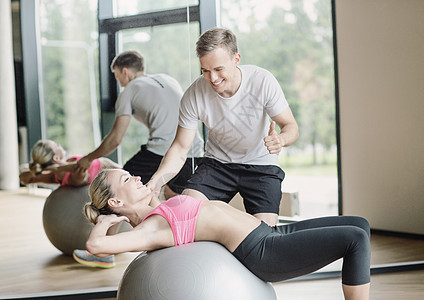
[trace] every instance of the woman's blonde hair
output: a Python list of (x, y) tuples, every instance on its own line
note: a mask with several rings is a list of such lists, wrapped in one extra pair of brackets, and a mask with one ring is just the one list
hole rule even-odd
[(54, 145), (54, 142), (50, 140), (38, 140), (31, 150), (32, 163), (29, 163), (29, 168), (31, 172), (35, 175), (39, 175), (45, 168), (53, 164), (53, 156), (55, 155), (55, 151), (52, 145)]
[(98, 216), (102, 214), (112, 214), (114, 213), (111, 209), (108, 204), (108, 200), (115, 196), (108, 179), (108, 174), (112, 169), (105, 169), (100, 171), (91, 183), (89, 187), (89, 194), (91, 201), (85, 204), (84, 208), (84, 212), (86, 217), (91, 223), (96, 224)]

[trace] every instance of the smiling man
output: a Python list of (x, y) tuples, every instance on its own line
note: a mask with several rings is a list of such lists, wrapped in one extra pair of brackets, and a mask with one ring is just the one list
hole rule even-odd
[[(177, 133), (173, 143), (163, 159), (161, 165), (148, 184), (151, 188), (158, 189), (175, 175), (182, 166), (194, 137), (200, 120), (208, 127), (209, 132), (204, 159), (188, 182), (184, 193), (199, 199), (220, 200), (228, 202), (239, 192), (243, 199), (246, 211), (271, 225), (277, 224), (281, 193), (281, 184), (285, 175), (279, 166), (278, 155), (282, 148), (292, 145), (298, 138), (298, 126), (278, 82), (270, 72), (257, 66), (239, 65), (241, 57), (238, 52), (236, 37), (231, 31), (221, 28), (213, 28), (202, 34), (197, 42), (196, 49), (203, 74), (185, 92), (181, 101)], [(275, 129), (276, 123), (280, 128), (280, 133)]]

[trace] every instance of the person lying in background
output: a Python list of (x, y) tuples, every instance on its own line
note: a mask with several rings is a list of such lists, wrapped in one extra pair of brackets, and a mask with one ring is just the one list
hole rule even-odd
[(58, 184), (61, 186), (79, 186), (88, 185), (102, 169), (109, 168), (121, 168), (121, 166), (109, 159), (104, 157), (94, 160), (90, 168), (85, 171), (81, 171), (75, 167), (76, 163), (83, 156), (79, 155), (76, 155), (66, 158), (66, 152), (62, 146), (51, 140), (40, 140), (36, 142), (31, 151), (32, 160), (29, 164), (29, 168), (26, 170), (20, 173), (20, 180), (24, 185), (36, 183)]

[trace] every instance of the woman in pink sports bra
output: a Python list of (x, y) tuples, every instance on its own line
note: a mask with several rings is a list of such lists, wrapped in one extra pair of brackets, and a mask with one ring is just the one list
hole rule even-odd
[(66, 151), (59, 145), (51, 140), (39, 140), (33, 147), (31, 151), (32, 161), (29, 165), (29, 169), (20, 173), (20, 180), (23, 184), (38, 183), (44, 183), (53, 184), (57, 183), (63, 186), (80, 186), (89, 184), (102, 169), (109, 168), (120, 168), (122, 167), (111, 160), (107, 158), (99, 158), (98, 160), (94, 161), (90, 169), (85, 172), (80, 172), (74, 171), (74, 165), (83, 156), (77, 155), (66, 158)]
[[(343, 257), (342, 284), (345, 299), (369, 299), (370, 273), (370, 261), (369, 224), (364, 218), (344, 216), (324, 217), (271, 227), (253, 216), (237, 209), (221, 201), (201, 201), (185, 195), (179, 195), (161, 203), (154, 192), (143, 184), (138, 177), (132, 176), (124, 170), (104, 170), (99, 173), (90, 185), (89, 191), (91, 202), (84, 206), (86, 218), (95, 224), (86, 245), (88, 251), (95, 255), (102, 257), (118, 253), (148, 251), (199, 241), (210, 241), (222, 244), (243, 264), (253, 273), (264, 281), (275, 282), (289, 279), (310, 273)], [(108, 228), (123, 221), (127, 221), (133, 226), (133, 230), (113, 235), (107, 235)]]

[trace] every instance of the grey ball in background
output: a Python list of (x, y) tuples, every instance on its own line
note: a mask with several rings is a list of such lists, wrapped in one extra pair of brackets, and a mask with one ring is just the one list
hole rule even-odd
[(196, 242), (179, 246), (162, 249), (138, 255), (127, 268), (119, 285), (117, 298), (121, 300), (131, 299), (154, 300), (170, 299), (175, 300), (255, 300), (262, 299), (270, 300), (277, 299), (275, 292), (271, 284), (263, 281), (257, 277), (238, 261), (228, 250), (218, 243), (210, 242)]
[(63, 186), (56, 189), (48, 196), (44, 205), (43, 214), (43, 224), (46, 235), (52, 244), (66, 255), (72, 255), (73, 249), (86, 249), (85, 244), (93, 226), (85, 217), (83, 211), (84, 204), (90, 201), (88, 193), (88, 185), (84, 186), (76, 187)]
[[(63, 186), (56, 189), (47, 197), (43, 210), (43, 224), (46, 235), (52, 244), (66, 255), (72, 256), (73, 249), (86, 249), (85, 244), (94, 225), (89, 222), (86, 218), (83, 210), (85, 203), (91, 201), (88, 193), (89, 185), (78, 187)], [(121, 222), (118, 232), (124, 232), (132, 229), (132, 226), (126, 222)]]

